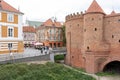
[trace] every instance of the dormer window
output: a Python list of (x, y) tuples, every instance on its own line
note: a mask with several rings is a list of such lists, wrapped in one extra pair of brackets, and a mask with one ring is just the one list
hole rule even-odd
[(10, 22), (14, 22), (14, 15), (12, 14), (7, 14), (7, 21)]

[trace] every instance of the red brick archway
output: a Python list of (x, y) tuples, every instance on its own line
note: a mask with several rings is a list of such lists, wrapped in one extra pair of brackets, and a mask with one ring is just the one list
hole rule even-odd
[(104, 72), (108, 71), (106, 72), (111, 72), (120, 73), (120, 61), (113, 61), (105, 65), (104, 69), (103, 70)]
[(115, 59), (117, 58), (113, 59), (111, 59), (113, 60), (109, 59), (102, 64), (100, 70), (100, 71), (104, 71), (103, 70), (107, 64), (111, 63), (112, 62), (116, 61), (120, 62), (120, 59)]

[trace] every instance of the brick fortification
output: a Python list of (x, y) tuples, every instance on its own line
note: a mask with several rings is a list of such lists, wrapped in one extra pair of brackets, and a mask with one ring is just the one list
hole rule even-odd
[(108, 15), (104, 13), (104, 12), (97, 2), (94, 0), (88, 9), (85, 13), (81, 12), (82, 13), (76, 13), (66, 16), (66, 30), (67, 46), (66, 63), (67, 64), (75, 67), (84, 68), (87, 72), (91, 73), (95, 73), (103, 70), (108, 63), (115, 61), (120, 61), (120, 13), (115, 13), (115, 11), (112, 11), (111, 14)]

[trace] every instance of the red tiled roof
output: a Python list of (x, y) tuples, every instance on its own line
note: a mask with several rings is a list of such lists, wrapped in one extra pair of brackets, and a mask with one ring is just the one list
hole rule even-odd
[(113, 10), (111, 13), (111, 15), (115, 15), (117, 13)]
[(113, 10), (111, 13), (111, 14), (105, 16), (108, 17), (119, 16), (120, 16), (120, 13), (117, 13)]
[(55, 26), (58, 27), (62, 27), (61, 23), (59, 22), (54, 22)]
[(35, 33), (36, 31), (34, 27), (30, 26), (23, 26), (23, 32), (31, 32)]
[(42, 24), (45, 26), (53, 26), (53, 23), (51, 19), (48, 19), (47, 21)]
[(43, 23), (44, 26), (48, 26), (61, 27), (62, 26), (60, 22), (53, 21), (50, 19), (47, 20), (47, 21)]
[(100, 6), (96, 1), (97, 0), (93, 0), (92, 4), (91, 4), (86, 13), (95, 12), (99, 12), (104, 13), (104, 12)]
[(21, 13), (21, 12), (13, 7), (9, 4), (4, 1), (5, 0), (0, 0), (1, 2), (0, 1), (1, 9), (2, 10), (8, 11), (12, 12)]

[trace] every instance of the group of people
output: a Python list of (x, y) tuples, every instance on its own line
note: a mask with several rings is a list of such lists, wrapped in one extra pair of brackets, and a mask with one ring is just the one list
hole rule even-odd
[(42, 46), (38, 49), (42, 52), (41, 53), (49, 54), (49, 51), (53, 49), (52, 48), (47, 46)]

